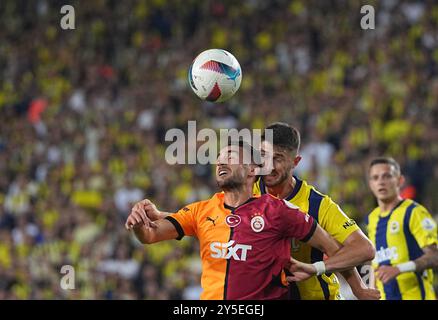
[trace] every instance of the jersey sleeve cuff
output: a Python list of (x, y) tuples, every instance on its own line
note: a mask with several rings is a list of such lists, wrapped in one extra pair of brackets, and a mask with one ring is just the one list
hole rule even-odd
[(178, 234), (178, 238), (177, 236), (176, 240), (181, 240), (185, 235), (183, 229), (178, 221), (174, 218), (170, 216), (168, 216), (164, 218), (171, 222), (174, 226)]
[(307, 242), (313, 235), (316, 229), (317, 225), (317, 223), (315, 219), (314, 218), (313, 223), (308, 233), (304, 238), (300, 239), (300, 241), (305, 242)]

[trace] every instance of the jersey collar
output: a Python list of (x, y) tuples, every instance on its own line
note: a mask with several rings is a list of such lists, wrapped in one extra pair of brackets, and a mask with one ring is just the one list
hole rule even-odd
[(297, 195), (301, 188), (302, 184), (302, 180), (301, 180), (295, 176), (292, 176), (295, 178), (296, 182), (295, 186), (290, 195), (285, 198), (286, 201), (290, 201), (292, 199)]
[(223, 201), (224, 208), (232, 211), (233, 212), (237, 209), (246, 204), (252, 201), (257, 199), (256, 197), (252, 197), (248, 199), (248, 200), (236, 207), (233, 207), (228, 205), (224, 202)]
[(399, 202), (398, 203), (396, 206), (387, 213), (386, 214), (381, 212), (380, 210), (379, 215), (379, 216), (383, 218), (391, 216), (391, 215), (397, 208), (401, 206), (401, 204), (406, 200), (404, 199)]

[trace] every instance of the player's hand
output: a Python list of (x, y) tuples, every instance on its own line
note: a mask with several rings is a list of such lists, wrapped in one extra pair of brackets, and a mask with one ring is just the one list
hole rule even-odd
[(155, 221), (163, 218), (161, 211), (159, 211), (153, 202), (152, 203), (149, 199), (145, 199), (143, 200), (138, 202), (134, 205), (133, 210), (135, 209), (137, 210), (144, 211), (149, 219), (152, 221)]
[[(134, 228), (143, 226), (149, 228), (155, 228), (156, 225), (151, 218), (151, 216), (155, 217), (154, 214), (155, 214), (154, 210), (158, 211), (153, 203), (146, 199), (137, 203), (132, 209), (130, 214), (127, 219), (125, 225), (126, 230), (131, 230)], [(158, 219), (153, 219), (156, 220)]]
[(286, 278), (288, 282), (294, 282), (303, 281), (308, 279), (313, 276), (317, 273), (316, 267), (311, 264), (301, 262), (291, 257), (289, 262), (286, 267), (292, 274), (292, 275)]
[(396, 277), (400, 274), (400, 270), (396, 267), (383, 265), (384, 266), (380, 266), (376, 271), (376, 277), (385, 284)]
[(376, 289), (370, 288), (364, 287), (366, 288), (362, 288), (358, 291), (353, 291), (353, 294), (360, 300), (380, 300), (381, 296), (381, 295), (380, 291)]

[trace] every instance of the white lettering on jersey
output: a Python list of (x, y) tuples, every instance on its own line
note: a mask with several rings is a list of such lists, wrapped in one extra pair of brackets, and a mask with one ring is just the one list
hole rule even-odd
[[(247, 256), (247, 252), (252, 249), (252, 245), (237, 244), (233, 245), (236, 241), (232, 240), (227, 243), (216, 242), (212, 242), (210, 245), (211, 252), (211, 257), (215, 258), (224, 259), (229, 259), (233, 258), (234, 260), (241, 261), (246, 261)], [(239, 249), (240, 251), (240, 256), (239, 253)]]
[(375, 260), (378, 263), (384, 262), (385, 261), (396, 260), (398, 259), (398, 255), (397, 248), (395, 247), (385, 248), (381, 247), (376, 253)]

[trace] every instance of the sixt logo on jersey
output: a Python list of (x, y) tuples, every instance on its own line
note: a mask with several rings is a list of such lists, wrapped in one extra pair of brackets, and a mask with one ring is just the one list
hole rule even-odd
[(247, 252), (252, 249), (252, 245), (234, 244), (235, 240), (232, 240), (227, 243), (213, 242), (209, 245), (212, 252), (211, 255), (212, 258), (227, 259), (232, 259), (239, 261), (246, 261), (247, 256)]

